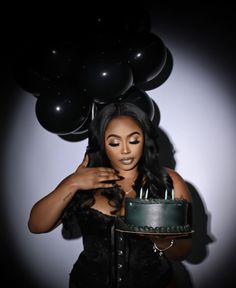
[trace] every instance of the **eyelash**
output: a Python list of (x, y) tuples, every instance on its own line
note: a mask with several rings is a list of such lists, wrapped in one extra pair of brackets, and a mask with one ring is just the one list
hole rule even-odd
[(139, 140), (136, 140), (128, 142), (131, 144), (135, 144), (133, 145), (140, 143), (140, 141)]
[[(135, 140), (133, 141), (128, 142), (133, 145), (135, 145), (141, 142), (139, 140)], [(117, 143), (109, 143), (110, 146), (115, 147), (119, 146), (119, 143), (115, 144)]]
[(119, 144), (109, 143), (109, 146), (115, 147), (120, 145)]

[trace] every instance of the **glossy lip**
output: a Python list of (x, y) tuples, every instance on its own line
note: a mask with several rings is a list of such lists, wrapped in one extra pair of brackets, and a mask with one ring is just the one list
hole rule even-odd
[(127, 165), (129, 165), (133, 163), (134, 159), (135, 158), (130, 157), (128, 158), (123, 158), (119, 160), (122, 164)]

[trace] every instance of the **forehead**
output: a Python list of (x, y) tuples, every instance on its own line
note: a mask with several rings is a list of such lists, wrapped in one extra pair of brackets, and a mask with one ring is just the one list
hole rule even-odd
[(114, 118), (108, 123), (108, 124), (105, 131), (105, 134), (111, 133), (118, 134), (137, 132), (138, 132), (142, 134), (142, 130), (139, 125), (132, 117), (128, 116), (118, 116)]

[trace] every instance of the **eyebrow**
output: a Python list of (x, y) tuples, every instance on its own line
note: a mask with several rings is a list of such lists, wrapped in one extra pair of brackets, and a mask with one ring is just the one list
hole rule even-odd
[[(111, 137), (122, 138), (118, 135), (114, 134), (109, 134), (111, 135), (108, 135), (106, 139), (109, 139)], [(138, 135), (142, 135), (138, 132), (136, 131), (131, 133), (126, 137), (130, 137), (136, 134)]]

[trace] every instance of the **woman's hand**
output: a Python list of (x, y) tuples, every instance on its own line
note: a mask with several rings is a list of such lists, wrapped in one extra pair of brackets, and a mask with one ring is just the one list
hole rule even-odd
[(181, 238), (181, 237), (185, 237), (189, 236), (189, 233), (173, 234), (175, 233), (166, 235), (165, 234), (163, 235), (157, 234), (159, 235), (151, 234), (146, 233), (148, 234), (140, 234), (140, 236), (143, 236), (149, 239), (153, 242), (158, 241), (162, 242), (167, 241), (170, 239)]
[(167, 257), (173, 260), (180, 260), (180, 261), (184, 260), (188, 256), (191, 251), (192, 247), (192, 242), (191, 235), (187, 233), (185, 234), (161, 235), (141, 234), (140, 235), (140, 236), (144, 236), (148, 238), (151, 242), (155, 243), (158, 248), (161, 249), (158, 251), (163, 251)]
[(86, 154), (82, 162), (77, 169), (71, 176), (71, 180), (73, 183), (73, 185), (76, 185), (78, 190), (86, 190), (102, 188), (109, 188), (114, 186), (114, 181), (120, 180), (120, 178), (115, 170), (111, 168), (103, 167), (87, 167), (89, 160), (88, 154)]

